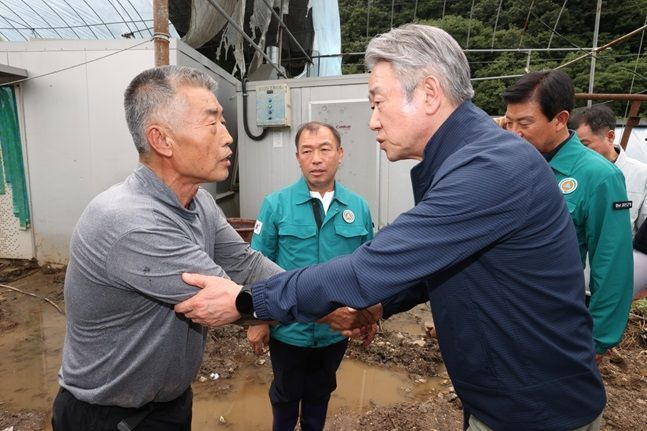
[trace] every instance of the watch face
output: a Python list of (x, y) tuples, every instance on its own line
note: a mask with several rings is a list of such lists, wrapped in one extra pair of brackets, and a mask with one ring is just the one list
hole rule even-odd
[(235, 303), (237, 311), (241, 314), (249, 314), (253, 313), (253, 301), (251, 293), (245, 290), (241, 290), (237, 296)]

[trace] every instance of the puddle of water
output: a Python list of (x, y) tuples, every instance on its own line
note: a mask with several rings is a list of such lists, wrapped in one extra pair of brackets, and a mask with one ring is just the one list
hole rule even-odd
[(2, 384), (2, 400), (4, 408), (15, 409), (24, 409), (47, 410), (51, 409), (51, 401), (58, 390), (57, 375), (60, 364), (65, 321), (64, 317), (49, 305), (31, 299), (27, 301), (19, 301), (21, 315), (11, 317), (20, 324), (12, 330), (4, 331), (0, 340), (0, 380)]
[(208, 388), (209, 382), (193, 384), (194, 398), (192, 427), (193, 431), (203, 431), (212, 430), (218, 426), (222, 426), (220, 419), (221, 415), (225, 419), (228, 430), (266, 430), (271, 428), (272, 413), (267, 393), (271, 379), (271, 371), (268, 367), (240, 369), (234, 378), (227, 381), (232, 387), (229, 393), (216, 395), (210, 394)]
[(397, 314), (383, 321), (383, 328), (393, 331), (407, 333), (414, 335), (424, 335), (424, 322), (432, 320), (432, 316), (427, 304), (421, 304), (412, 309), (410, 312)]
[[(224, 395), (213, 396), (208, 393), (208, 383), (193, 385), (194, 399), (193, 430), (198, 431), (213, 430), (216, 426), (223, 425), (219, 422), (222, 415), (227, 424), (227, 429), (232, 431), (253, 430), (265, 430), (271, 428), (272, 414), (267, 392), (271, 378), (271, 369), (245, 369), (228, 382), (232, 385), (232, 391)], [(362, 413), (377, 406), (389, 406), (400, 402), (426, 398), (431, 393), (436, 391), (442, 387), (441, 378), (430, 379), (423, 383), (416, 383), (410, 380), (405, 371), (389, 369), (365, 364), (354, 360), (344, 359), (337, 373), (338, 389), (333, 393), (329, 407), (329, 417), (333, 415), (342, 408), (355, 413)]]
[[(0, 398), (3, 408), (10, 410), (28, 409), (50, 412), (52, 400), (58, 390), (57, 373), (60, 365), (65, 326), (65, 318), (49, 305), (17, 294), (17, 298), (11, 302), (9, 318), (17, 322), (19, 326), (3, 332), (0, 338), (0, 380), (2, 387)], [(221, 415), (227, 423), (226, 427), (229, 431), (270, 429), (271, 419), (271, 409), (267, 393), (272, 376), (270, 367), (249, 366), (239, 370), (235, 377), (227, 382), (232, 387), (228, 393), (215, 395), (209, 392), (209, 382), (194, 384), (193, 430), (198, 431), (212, 430), (222, 425), (219, 420)], [(426, 399), (429, 393), (436, 392), (441, 386), (441, 378), (430, 379), (423, 383), (416, 383), (410, 380), (404, 370), (395, 370), (369, 365), (345, 358), (337, 374), (338, 387), (331, 399), (329, 410), (330, 417), (343, 407), (347, 411), (361, 413), (378, 406), (389, 406), (407, 400)], [(415, 316), (405, 315), (389, 319), (389, 329), (416, 334), (423, 334), (422, 325)], [(46, 430), (51, 430), (48, 417)], [(33, 282), (41, 282), (38, 276)]]

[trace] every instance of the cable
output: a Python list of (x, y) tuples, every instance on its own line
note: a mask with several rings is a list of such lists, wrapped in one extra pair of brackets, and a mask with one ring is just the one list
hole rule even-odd
[(13, 81), (5, 83), (0, 86), (5, 86), (12, 85), (28, 81), (58, 73), (78, 67), (83, 66), (90, 63), (95, 62), (120, 53), (137, 47), (143, 45), (152, 41), (152, 39), (147, 39), (143, 41), (134, 45), (128, 47), (108, 54), (97, 58), (73, 65), (42, 74)]
[(246, 86), (247, 78), (244, 76), (241, 82), (242, 87), (243, 109), (243, 115), (242, 113), (244, 129), (247, 136), (251, 139), (255, 141), (259, 141), (263, 139), (266, 135), (268, 131), (268, 128), (263, 128), (260, 135), (253, 135), (250, 130), (247, 120), (247, 91)]
[[(500, 2), (497, 9), (497, 12), (495, 21), (492, 35), (491, 48), (494, 48), (495, 41), (495, 37), (497, 28), (503, 0), (500, 0)], [(444, 17), (444, 13), (443, 11), (443, 15)]]
[(555, 24), (551, 32), (548, 43), (547, 47), (550, 48), (553, 36), (556, 32), (556, 29), (558, 25), (559, 21), (566, 6), (568, 0), (564, 0), (564, 2), (556, 19)]
[[(638, 50), (634, 67), (634, 73), (637, 73), (636, 72), (641, 54), (642, 50), (644, 35), (645, 32), (644, 29), (641, 35), (640, 44)], [(631, 84), (630, 86), (629, 93), (632, 93), (634, 84), (635, 74), (632, 78)], [(624, 117), (627, 117), (629, 109), (629, 103), (628, 101), (625, 110)], [(647, 25), (647, 16), (646, 14), (644, 24)]]

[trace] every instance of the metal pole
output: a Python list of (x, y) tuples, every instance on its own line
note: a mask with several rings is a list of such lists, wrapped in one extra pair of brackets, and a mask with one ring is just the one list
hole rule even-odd
[(647, 94), (629, 93), (598, 93), (594, 94), (584, 93), (576, 93), (574, 97), (578, 100), (603, 100), (626, 101), (634, 101), (647, 102)]
[(504, 0), (501, 0), (499, 4), (493, 30), (492, 40), (491, 44), (491, 48), (494, 48), (495, 39), (496, 31), (498, 26), (498, 22), (500, 14), (501, 8), (503, 1)]
[[(564, 3), (563, 3), (559, 13), (555, 22), (555, 24), (550, 35), (547, 47), (550, 48), (552, 41), (553, 37), (556, 32), (557, 27), (562, 14), (564, 10), (568, 0), (564, 0)], [(529, 14), (530, 16), (530, 12), (529, 10)]]
[(283, 4), (281, 1), (281, 17), (275, 12), (273, 7), (269, 4), (267, 0), (262, 0), (265, 4), (278, 21), (280, 28), (282, 27), (285, 31), (291, 38), (297, 46), (303, 53), (310, 63), (312, 63), (312, 59), (308, 55), (305, 50), (300, 44), (293, 34), (290, 31), (284, 23), (282, 19), (282, 12)]
[[(642, 50), (643, 43), (644, 37), (644, 30), (641, 35), (640, 43), (632, 76), (631, 85), (630, 83), (629, 93), (632, 93), (636, 75), (636, 73), (640, 58)], [(627, 116), (627, 112), (629, 108), (629, 104), (627, 104), (624, 114), (625, 118)], [(647, 16), (646, 14), (644, 24), (647, 25)]]
[(466, 41), (466, 48), (469, 48), (470, 36), (471, 32), (472, 20), (473, 16), (473, 12), (475, 0), (472, 0), (469, 19), (467, 36)]
[[(280, 67), (282, 63), (282, 56), (283, 34), (283, 25), (282, 27), (283, 19), (283, 11), (284, 9), (283, 0), (281, 0), (280, 7), (280, 16), (278, 17), (279, 21), (277, 32), (278, 34), (278, 51), (277, 63)], [(270, 6), (270, 10), (274, 10), (271, 8)], [(308, 55), (305, 52), (303, 53)]]
[[(594, 51), (598, 46), (598, 39), (600, 18), (602, 5), (602, 0), (598, 0), (597, 2), (595, 23), (593, 41), (593, 45)], [(589, 83), (588, 92), (593, 94), (595, 73), (596, 59), (596, 55), (595, 51), (591, 57), (591, 61)], [(588, 107), (592, 106), (592, 101), (588, 99), (587, 104)]]
[[(588, 56), (607, 49), (612, 46), (629, 38), (643, 30), (647, 29), (647, 25), (643, 25), (637, 29), (618, 38), (598, 48), (592, 49), (590, 53), (587, 53), (557, 67), (554, 69), (559, 69), (563, 68), (580, 60)], [(555, 48), (551, 48), (552, 51)]]
[(369, 35), (369, 31), (370, 15), (370, 6), (371, 0), (367, 0), (367, 10), (366, 29), (366, 36), (368, 39)]
[(169, 28), (168, 23), (169, 19), (168, 0), (153, 0), (154, 36), (153, 34), (154, 44), (155, 67), (169, 64)]
[(622, 148), (626, 150), (626, 147), (633, 127), (638, 126), (640, 118), (639, 118), (638, 114), (641, 103), (639, 100), (632, 101), (630, 110), (621, 140), (620, 144)]
[(223, 17), (234, 27), (234, 29), (238, 31), (249, 44), (253, 46), (256, 51), (276, 70), (279, 76), (286, 77), (285, 73), (275, 64), (272, 61), (259, 45), (256, 44), (231, 17), (230, 17), (219, 3), (215, 0), (208, 0), (211, 5), (217, 10), (218, 10)]

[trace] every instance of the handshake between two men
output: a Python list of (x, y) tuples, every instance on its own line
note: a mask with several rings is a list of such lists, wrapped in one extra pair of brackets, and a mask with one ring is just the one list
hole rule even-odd
[[(178, 313), (183, 314), (194, 322), (206, 326), (215, 327), (233, 323), (241, 319), (241, 313), (236, 306), (236, 299), (241, 291), (242, 287), (231, 280), (225, 278), (198, 274), (185, 273), (181, 276), (185, 283), (198, 287), (200, 291), (192, 297), (176, 305), (174, 310)], [(334, 330), (340, 331), (346, 337), (361, 339), (364, 346), (368, 346), (373, 340), (378, 330), (378, 321), (382, 318), (383, 306), (379, 303), (364, 309), (357, 309), (343, 306), (334, 310), (317, 322), (328, 324)]]

